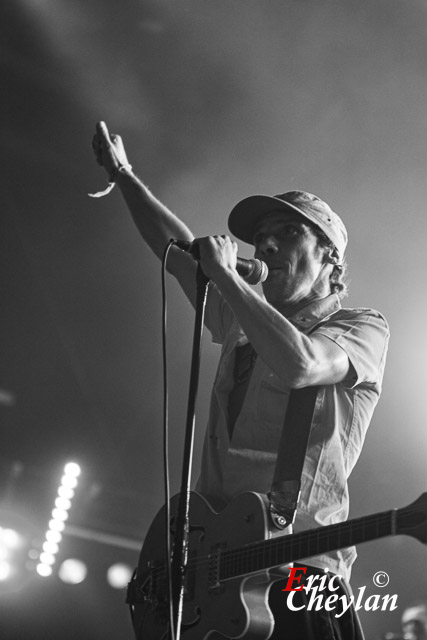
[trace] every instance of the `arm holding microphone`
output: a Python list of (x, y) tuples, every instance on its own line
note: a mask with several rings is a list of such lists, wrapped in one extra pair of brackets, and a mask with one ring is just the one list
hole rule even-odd
[[(296, 329), (281, 313), (262, 297), (237, 273), (237, 243), (224, 235), (198, 238), (197, 243), (200, 254), (200, 264), (204, 273), (215, 284), (230, 307), (254, 348), (273, 371), (291, 387), (307, 386), (318, 384), (331, 384), (345, 377), (345, 363), (340, 362), (335, 366), (331, 366), (330, 343), (327, 339), (316, 343)], [(120, 136), (110, 135), (104, 122), (98, 122), (92, 145), (98, 164), (105, 168), (110, 180), (115, 182), (120, 189), (140, 234), (157, 257), (161, 258), (168, 242), (172, 238), (192, 245), (194, 236), (188, 227), (152, 194), (132, 171)], [(191, 303), (195, 306), (196, 298), (195, 276), (196, 272), (196, 262), (188, 251), (174, 246), (170, 253), (169, 270), (177, 279)], [(320, 363), (328, 363), (327, 371), (317, 365)]]
[[(237, 274), (237, 243), (226, 235), (198, 238), (199, 262), (204, 273), (216, 285), (234, 313), (256, 351), (279, 376), (283, 377), (283, 363), (299, 362), (309, 346), (304, 336)], [(110, 135), (104, 121), (97, 124), (92, 146), (98, 163), (104, 167), (110, 179), (114, 181), (120, 189), (135, 223), (142, 237), (157, 257), (161, 258), (168, 242), (172, 238), (191, 245), (195, 238), (191, 231), (181, 220), (156, 198), (134, 173), (130, 167), (121, 137), (114, 134)], [(172, 246), (168, 269), (177, 279), (193, 307), (196, 302), (196, 262), (188, 251)], [(298, 371), (299, 367), (295, 364), (290, 370)]]

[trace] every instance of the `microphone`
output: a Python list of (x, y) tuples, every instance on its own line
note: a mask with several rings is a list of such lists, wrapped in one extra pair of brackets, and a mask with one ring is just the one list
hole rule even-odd
[[(264, 262), (258, 259), (246, 259), (237, 257), (236, 262), (236, 270), (243, 279), (250, 284), (254, 285), (266, 281), (268, 274), (268, 267)], [(199, 247), (196, 241), (192, 242), (177, 240), (173, 240), (173, 243), (182, 250), (190, 253), (196, 260), (200, 259)]]

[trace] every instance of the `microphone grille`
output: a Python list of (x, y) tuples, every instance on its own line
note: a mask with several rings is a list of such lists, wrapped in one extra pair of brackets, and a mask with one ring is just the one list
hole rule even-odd
[(249, 274), (244, 279), (250, 284), (257, 284), (263, 282), (267, 279), (268, 275), (268, 268), (266, 264), (262, 261), (258, 259), (252, 259), (250, 263), (253, 263), (253, 268)]

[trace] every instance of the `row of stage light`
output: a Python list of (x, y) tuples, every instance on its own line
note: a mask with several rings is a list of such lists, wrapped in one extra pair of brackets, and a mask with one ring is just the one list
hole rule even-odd
[[(80, 466), (74, 462), (68, 462), (64, 467), (63, 472), (51, 512), (41, 549), (31, 548), (28, 552), (29, 562), (27, 566), (35, 567), (36, 574), (41, 578), (46, 579), (56, 574), (63, 582), (70, 584), (79, 584), (85, 580), (88, 572), (87, 565), (81, 560), (74, 558), (65, 559), (56, 569), (57, 559), (63, 538), (67, 533), (66, 524), (73, 501), (81, 472)], [(0, 583), (6, 584), (9, 580), (13, 581), (17, 563), (16, 558), (26, 545), (26, 532), (20, 532), (8, 526), (4, 528), (0, 521)], [(132, 571), (130, 567), (124, 563), (116, 563), (109, 567), (106, 576), (107, 582), (111, 587), (120, 589), (125, 587), (131, 578)], [(69, 527), (69, 531), (73, 531), (73, 527)]]
[(64, 466), (64, 472), (57, 490), (57, 494), (51, 514), (42, 549), (36, 569), (38, 574), (42, 577), (47, 577), (51, 575), (53, 571), (53, 566), (56, 562), (56, 556), (58, 553), (60, 544), (62, 540), (65, 527), (65, 523), (68, 518), (70, 510), (81, 471), (80, 467), (77, 463), (69, 462)]

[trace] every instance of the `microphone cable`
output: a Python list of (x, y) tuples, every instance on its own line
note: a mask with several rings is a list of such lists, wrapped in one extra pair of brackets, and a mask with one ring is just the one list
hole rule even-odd
[(171, 555), (172, 551), (170, 525), (170, 488), (169, 465), (169, 432), (168, 407), (169, 403), (168, 382), (167, 339), (167, 306), (166, 283), (166, 265), (169, 252), (175, 241), (170, 240), (165, 249), (162, 259), (161, 281), (162, 285), (162, 350), (163, 372), (163, 461), (164, 481), (165, 503), (165, 543), (166, 575), (168, 598), (169, 624), (171, 640), (175, 640), (173, 597), (172, 577), (171, 568)]

